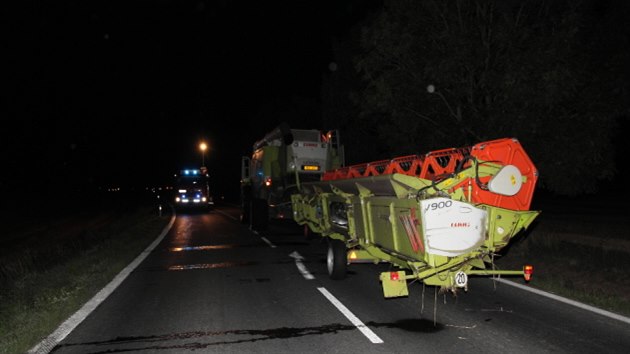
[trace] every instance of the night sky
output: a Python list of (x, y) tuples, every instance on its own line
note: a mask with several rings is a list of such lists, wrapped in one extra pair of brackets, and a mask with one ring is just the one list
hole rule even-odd
[[(322, 81), (334, 60), (333, 39), (342, 37), (381, 6), (381, 0), (309, 1), (253, 1), (247, 2), (196, 0), (70, 1), (54, 2), (35, 0), (20, 3), (5, 12), (5, 65), (3, 105), (3, 122), (0, 192), (4, 195), (37, 194), (42, 191), (80, 194), (90, 190), (117, 187), (139, 189), (170, 184), (174, 173), (181, 169), (200, 166), (202, 159), (199, 143), (204, 140), (210, 147), (205, 156), (215, 192), (230, 199), (238, 199), (241, 157), (251, 153), (252, 144), (287, 118), (301, 123), (298, 128), (328, 129), (321, 120), (321, 94)], [(621, 171), (627, 170), (627, 153), (621, 153), (617, 159)], [(618, 146), (625, 144), (624, 133), (618, 135)], [(626, 122), (621, 131), (629, 130)]]
[[(200, 166), (202, 158), (197, 144), (203, 139), (210, 145), (204, 159), (221, 192), (238, 193), (241, 156), (250, 153), (253, 142), (275, 127), (283, 119), (273, 114), (274, 108), (295, 100), (308, 102), (317, 107), (321, 77), (331, 61), (330, 39), (347, 29), (356, 16), (350, 2), (322, 1), (247, 2), (219, 1), (161, 1), (26, 2), (13, 12), (9, 21), (8, 114), (12, 127), (3, 131), (3, 164), (10, 171), (23, 171), (4, 175), (0, 187), (6, 191), (18, 185), (25, 188), (36, 179), (52, 189), (70, 184), (77, 189), (117, 185), (138, 187), (168, 183), (171, 175), (181, 168)], [(319, 123), (305, 121), (303, 128), (318, 127)]]

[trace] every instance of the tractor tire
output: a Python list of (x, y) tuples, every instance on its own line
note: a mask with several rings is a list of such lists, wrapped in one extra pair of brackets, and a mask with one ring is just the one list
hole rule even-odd
[(334, 280), (340, 280), (345, 278), (347, 274), (347, 268), (348, 264), (347, 259), (347, 251), (345, 243), (339, 240), (333, 239), (329, 239), (328, 243), (327, 262), (327, 266), (329, 277)]

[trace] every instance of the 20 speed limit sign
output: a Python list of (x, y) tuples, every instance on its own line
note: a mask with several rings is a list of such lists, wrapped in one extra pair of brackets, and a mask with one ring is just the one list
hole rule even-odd
[(455, 284), (458, 287), (462, 288), (466, 287), (468, 280), (468, 278), (467, 274), (462, 271), (460, 271), (456, 273), (454, 278)]

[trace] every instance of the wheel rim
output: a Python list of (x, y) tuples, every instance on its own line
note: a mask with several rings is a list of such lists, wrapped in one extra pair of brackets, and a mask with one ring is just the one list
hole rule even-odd
[(330, 275), (333, 273), (334, 267), (334, 254), (332, 244), (329, 243), (329, 245), (327, 255), (327, 267), (329, 275)]

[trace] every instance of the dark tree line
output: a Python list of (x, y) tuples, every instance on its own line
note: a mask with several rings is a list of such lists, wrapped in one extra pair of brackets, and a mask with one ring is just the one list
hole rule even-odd
[(509, 1), (503, 0), (385, 0), (374, 13), (346, 36), (337, 38), (334, 47), (335, 63), (325, 78), (322, 92), (324, 125), (339, 127), (345, 139), (347, 162), (356, 163), (451, 147), (467, 146), (482, 141), (513, 136), (521, 142), (540, 171), (540, 185), (555, 193), (567, 195), (596, 192), (599, 182), (613, 178), (616, 172), (613, 139), (620, 120), (627, 118), (629, 111), (628, 93), (630, 53), (629, 31), (625, 24), (630, 12), (624, 1), (540, 0)]

